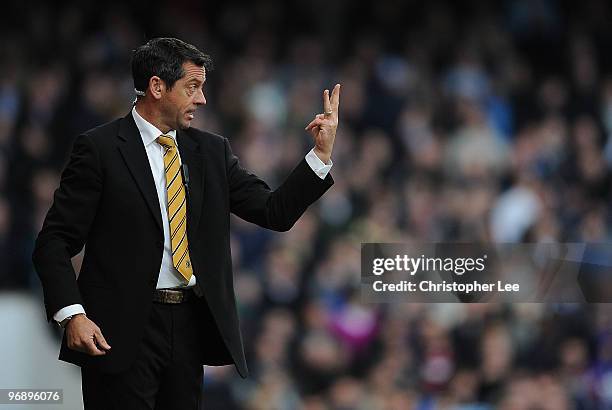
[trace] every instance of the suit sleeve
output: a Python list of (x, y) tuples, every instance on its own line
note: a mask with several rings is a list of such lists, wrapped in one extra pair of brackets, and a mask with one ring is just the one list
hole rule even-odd
[(322, 196), (333, 184), (333, 179), (330, 173), (323, 179), (319, 178), (303, 158), (278, 189), (273, 190), (261, 179), (243, 168), (238, 159), (233, 153), (227, 139), (224, 139), (225, 145), (226, 161), (229, 189), (230, 211), (245, 220), (256, 224), (262, 227), (278, 231), (286, 231), (290, 229), (309, 206)]
[(69, 162), (62, 174), (59, 188), (55, 191), (53, 203), (44, 221), (43, 226), (36, 240), (32, 260), (42, 283), (46, 311), (49, 322), (58, 310), (69, 305), (83, 304), (77, 284), (75, 272), (70, 259), (80, 252), (85, 243), (95, 216), (102, 189), (102, 177), (99, 156), (95, 146), (88, 135), (80, 135), (75, 141)]

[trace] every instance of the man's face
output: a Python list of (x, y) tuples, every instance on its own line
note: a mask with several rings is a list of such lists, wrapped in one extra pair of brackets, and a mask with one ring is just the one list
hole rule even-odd
[(183, 64), (184, 76), (175, 82), (171, 90), (167, 90), (162, 101), (162, 108), (161, 110), (162, 122), (171, 129), (185, 129), (189, 128), (194, 117), (195, 112), (198, 106), (202, 104), (206, 104), (203, 89), (206, 78), (205, 67), (195, 65), (191, 62), (186, 62)]

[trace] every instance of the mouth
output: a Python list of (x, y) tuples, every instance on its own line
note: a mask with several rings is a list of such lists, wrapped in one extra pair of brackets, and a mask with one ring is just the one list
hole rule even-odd
[(195, 115), (195, 113), (196, 109), (194, 108), (195, 109), (187, 110), (185, 113), (185, 117), (190, 121), (194, 119)]

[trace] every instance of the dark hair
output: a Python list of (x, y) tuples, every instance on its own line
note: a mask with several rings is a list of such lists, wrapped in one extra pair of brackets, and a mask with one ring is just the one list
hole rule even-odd
[(213, 67), (212, 60), (210, 56), (200, 51), (194, 46), (176, 38), (155, 38), (134, 50), (132, 58), (132, 73), (135, 89), (144, 92), (147, 90), (150, 78), (153, 76), (157, 76), (163, 80), (169, 89), (184, 75), (183, 64), (188, 61), (199, 66), (204, 66), (207, 72), (212, 71)]

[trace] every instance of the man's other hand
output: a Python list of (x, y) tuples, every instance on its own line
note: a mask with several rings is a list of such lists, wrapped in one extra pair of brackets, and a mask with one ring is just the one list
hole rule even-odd
[(102, 334), (100, 329), (94, 322), (90, 320), (83, 314), (77, 314), (67, 322), (66, 329), (67, 345), (70, 349), (86, 353), (92, 356), (98, 356), (105, 355), (106, 351), (110, 350), (111, 346), (106, 341)]

